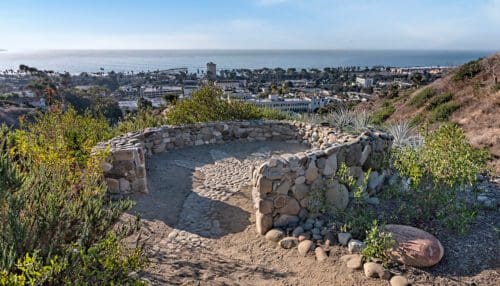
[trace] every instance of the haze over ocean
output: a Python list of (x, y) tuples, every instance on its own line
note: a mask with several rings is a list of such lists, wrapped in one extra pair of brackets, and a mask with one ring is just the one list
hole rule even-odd
[(46, 51), (15, 52), (5, 51), (0, 53), (0, 70), (11, 69), (16, 70), (21, 63), (41, 69), (72, 73), (87, 72), (94, 72), (102, 68), (106, 71), (126, 72), (131, 71), (138, 72), (151, 70), (187, 67), (190, 73), (205, 69), (205, 64), (211, 61), (216, 63), (218, 69), (236, 69), (241, 68), (256, 69), (265, 67), (270, 68), (317, 68), (347, 66), (374, 66), (378, 65), (398, 67), (429, 66), (453, 66), (494, 53), (494, 51), (440, 51), (350, 50), (44, 50)]

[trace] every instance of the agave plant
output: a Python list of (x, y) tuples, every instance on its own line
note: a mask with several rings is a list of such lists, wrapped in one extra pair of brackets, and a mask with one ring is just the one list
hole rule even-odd
[(421, 145), (423, 141), (422, 137), (418, 134), (412, 126), (407, 122), (402, 121), (388, 126), (388, 131), (394, 138), (393, 144), (398, 147), (407, 146), (413, 147), (417, 147)]
[(354, 115), (353, 119), (353, 127), (355, 131), (360, 132), (361, 132), (367, 129), (370, 125), (370, 119), (369, 114), (365, 111), (361, 111), (361, 112), (353, 114)]
[(348, 109), (346, 108), (339, 108), (339, 109), (329, 115), (329, 120), (333, 126), (334, 126), (340, 129), (343, 129), (354, 126), (355, 117), (354, 113)]

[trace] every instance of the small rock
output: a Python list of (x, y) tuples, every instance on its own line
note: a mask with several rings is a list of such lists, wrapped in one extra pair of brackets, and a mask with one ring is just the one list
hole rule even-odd
[(406, 277), (400, 275), (396, 275), (391, 278), (390, 283), (391, 286), (407, 286), (411, 285)]
[(303, 229), (306, 231), (308, 231), (312, 229), (313, 228), (313, 224), (307, 223), (303, 225)]
[(314, 240), (318, 241), (319, 240), (323, 240), (323, 236), (319, 234), (314, 234), (312, 235), (313, 239)]
[(341, 245), (346, 246), (351, 238), (352, 238), (352, 235), (349, 233), (339, 233), (338, 236), (338, 240)]
[(348, 243), (348, 249), (350, 253), (359, 253), (365, 246), (365, 244), (361, 241), (355, 239), (351, 239)]
[(356, 255), (347, 260), (346, 265), (349, 269), (361, 269), (363, 265), (362, 256), (360, 255)]
[(299, 242), (310, 239), (311, 237), (312, 236), (308, 233), (304, 233), (298, 236), (298, 240)]
[(300, 255), (305, 256), (306, 256), (309, 251), (313, 249), (314, 243), (310, 240), (304, 240), (298, 244), (298, 251)]
[(381, 264), (379, 264), (372, 262), (368, 262), (363, 265), (365, 276), (371, 278), (379, 278), (387, 280), (390, 278), (390, 272), (385, 269), (384, 268)]
[(273, 242), (278, 242), (283, 238), (285, 234), (284, 233), (281, 229), (272, 229), (268, 231), (265, 236), (267, 240), (269, 240)]
[(278, 217), (278, 218), (274, 220), (274, 226), (277, 227), (287, 227), (285, 226), (296, 224), (299, 220), (299, 218), (298, 217), (294, 215), (283, 214)]
[(316, 234), (320, 234), (320, 232), (321, 232), (319, 228), (313, 228), (311, 231), (311, 232), (313, 235)]
[(304, 233), (304, 229), (300, 226), (299, 226), (295, 228), (292, 233), (292, 236), (297, 237), (303, 233)]
[(321, 228), (323, 225), (323, 221), (319, 220), (318, 220), (314, 223), (314, 227), (317, 228)]
[(325, 251), (322, 247), (316, 247), (315, 251), (316, 259), (320, 262), (321, 262), (325, 261), (328, 257)]
[(369, 197), (365, 199), (366, 203), (372, 205), (377, 206), (375, 205), (379, 205), (380, 202), (378, 198), (376, 197)]
[(294, 237), (286, 237), (279, 241), (280, 246), (285, 249), (290, 249), (298, 245), (298, 239)]

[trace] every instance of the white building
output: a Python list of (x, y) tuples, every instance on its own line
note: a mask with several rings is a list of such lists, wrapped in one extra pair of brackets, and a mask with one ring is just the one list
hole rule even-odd
[(372, 78), (368, 78), (358, 77), (356, 79), (356, 84), (361, 87), (364, 88), (368, 88), (372, 87), (373, 83), (373, 79)]
[(175, 95), (179, 96), (183, 94), (183, 90), (182, 87), (178, 86), (161, 86), (159, 87), (149, 87), (141, 88), (140, 95), (143, 97), (155, 98), (156, 97), (161, 97), (165, 95)]
[(228, 90), (234, 90), (239, 88), (243, 85), (242, 84), (240, 81), (236, 80), (223, 80), (215, 82), (215, 85), (225, 91)]
[(305, 112), (313, 112), (322, 107), (327, 105), (332, 101), (328, 98), (315, 97), (309, 98), (303, 98), (287, 99), (279, 98), (269, 95), (270, 99), (252, 100), (247, 101), (260, 107), (266, 108), (277, 109), (282, 111)]

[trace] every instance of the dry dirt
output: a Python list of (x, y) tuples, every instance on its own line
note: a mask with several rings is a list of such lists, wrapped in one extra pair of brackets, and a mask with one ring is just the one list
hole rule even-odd
[[(301, 257), (295, 249), (285, 250), (256, 233), (254, 212), (249, 183), (249, 174), (252, 165), (273, 154), (287, 152), (294, 153), (304, 150), (304, 146), (279, 142), (241, 144), (235, 143), (197, 147), (156, 155), (148, 160), (149, 193), (133, 197), (137, 204), (131, 212), (124, 215), (124, 219), (132, 219), (133, 215), (139, 214), (141, 218), (141, 229), (126, 239), (131, 245), (138, 239), (145, 244), (150, 262), (143, 273), (138, 274), (151, 285), (389, 285), (388, 281), (366, 278), (361, 271), (351, 272), (339, 258), (347, 252), (345, 248), (338, 246), (330, 247), (328, 260), (322, 263), (316, 261), (314, 255)], [(486, 234), (477, 230), (494, 221), (490, 214), (475, 225), (467, 242), (473, 244), (466, 247), (459, 247), (460, 239), (442, 237), (444, 246), (448, 250), (442, 262), (434, 268), (421, 270), (408, 268), (402, 271), (417, 285), (500, 285), (498, 253), (498, 233), (491, 233), (493, 225), (487, 225)]]

